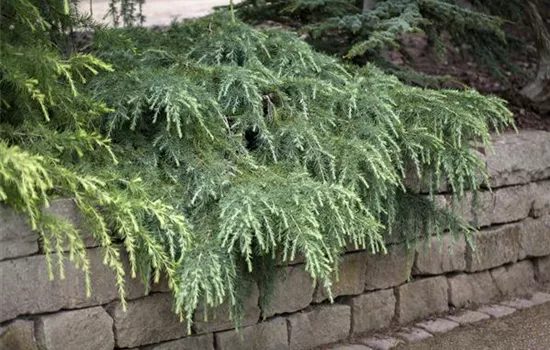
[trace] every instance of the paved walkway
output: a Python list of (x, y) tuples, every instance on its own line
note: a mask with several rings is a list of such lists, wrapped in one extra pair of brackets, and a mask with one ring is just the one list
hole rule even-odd
[(510, 316), (499, 319), (493, 319), (474, 324), (463, 326), (445, 334), (418, 343), (403, 345), (396, 348), (402, 350), (514, 350), (550, 350), (550, 302), (530, 309), (519, 311)]
[[(208, 14), (214, 6), (228, 5), (230, 0), (146, 0), (143, 9), (146, 20), (145, 25), (149, 26), (162, 25), (167, 25), (175, 18), (188, 18), (199, 17)], [(102, 21), (108, 11), (109, 0), (92, 0), (93, 17), (98, 21)], [(89, 13), (90, 5), (89, 1), (80, 1), (79, 8), (81, 12)], [(234, 0), (235, 4), (240, 0)]]

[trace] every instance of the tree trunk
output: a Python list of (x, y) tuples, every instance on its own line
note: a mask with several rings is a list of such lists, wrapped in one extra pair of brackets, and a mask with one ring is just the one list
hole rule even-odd
[(363, 0), (363, 11), (361, 12), (365, 12), (373, 10), (377, 0)]
[(525, 5), (535, 37), (535, 41), (539, 57), (537, 72), (535, 79), (524, 87), (520, 93), (534, 102), (544, 105), (545, 109), (550, 107), (550, 34), (539, 11), (537, 0), (527, 0)]

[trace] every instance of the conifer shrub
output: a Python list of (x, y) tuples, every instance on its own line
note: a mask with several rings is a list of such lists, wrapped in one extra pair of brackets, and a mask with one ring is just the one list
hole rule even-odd
[[(86, 226), (103, 248), (106, 263), (117, 272), (121, 298), (124, 302), (124, 275), (118, 246), (128, 251), (132, 275), (139, 275), (145, 282), (166, 275), (173, 293), (175, 312), (190, 320), (199, 306), (213, 307), (227, 301), (237, 323), (243, 299), (253, 282), (269, 292), (278, 261), (288, 262), (298, 255), (305, 257), (305, 268), (315, 281), (330, 289), (341, 255), (350, 244), (376, 252), (385, 252), (385, 241), (391, 237), (413, 244), (418, 237), (448, 231), (468, 238), (473, 229), (459, 217), (436, 206), (432, 199), (440, 179), (446, 179), (456, 198), (480, 188), (479, 173), (486, 178), (483, 162), (475, 155), (474, 146), (490, 147), (490, 128), (499, 131), (513, 122), (502, 100), (472, 91), (432, 90), (408, 86), (374, 66), (356, 67), (315, 51), (295, 34), (277, 29), (256, 30), (224, 12), (186, 23), (176, 23), (166, 30), (135, 28), (96, 31), (90, 53), (67, 53), (52, 41), (52, 29), (57, 22), (31, 0), (11, 0), (3, 7), (1, 33), (0, 201), (26, 214), (32, 228), (39, 232), (52, 272), (62, 272), (63, 260), (69, 257), (87, 272), (88, 264), (81, 231), (61, 219), (47, 215), (43, 210), (53, 197), (73, 196), (85, 219)], [(429, 195), (422, 195), (406, 186), (405, 178), (412, 172), (429, 184)], [(56, 15), (70, 16), (60, 8)], [(60, 253), (68, 245), (69, 255)]]
[[(359, 63), (367, 61), (376, 62), (388, 71), (396, 74), (406, 81), (433, 83), (433, 78), (416, 76), (410, 71), (399, 69), (380, 54), (383, 50), (398, 47), (401, 34), (421, 32), (427, 35), (428, 40), (435, 52), (441, 54), (446, 49), (441, 38), (443, 33), (449, 35), (453, 44), (471, 54), (479, 63), (488, 68), (495, 77), (506, 80), (504, 70), (520, 70), (512, 64), (510, 56), (512, 49), (518, 49), (522, 45), (515, 37), (504, 32), (503, 25), (506, 21), (521, 21), (525, 16), (521, 1), (482, 0), (466, 1), (444, 0), (245, 0), (237, 5), (239, 16), (249, 23), (261, 23), (269, 20), (289, 25), (308, 35), (309, 41), (316, 47), (329, 53), (338, 55)], [(365, 8), (364, 3), (371, 3), (370, 8)]]

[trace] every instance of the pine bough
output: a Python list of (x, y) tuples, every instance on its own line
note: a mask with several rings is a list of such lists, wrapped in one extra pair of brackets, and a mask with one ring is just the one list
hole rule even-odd
[[(30, 224), (41, 236), (52, 272), (60, 269), (67, 257), (87, 272), (89, 268), (81, 232), (66, 222), (43, 212), (52, 197), (73, 196), (82, 212), (87, 229), (104, 249), (105, 262), (117, 272), (120, 295), (124, 303), (124, 271), (120, 257), (120, 245), (128, 252), (132, 275), (147, 281), (166, 275), (175, 298), (175, 311), (190, 321), (199, 306), (213, 307), (227, 301), (232, 307), (232, 315), (238, 323), (241, 301), (253, 281), (269, 292), (277, 260), (287, 262), (299, 255), (305, 257), (305, 268), (315, 281), (330, 289), (342, 253), (350, 244), (384, 253), (386, 239), (396, 237), (412, 244), (419, 237), (449, 230), (457, 235), (470, 235), (472, 228), (454, 215), (435, 206), (430, 195), (421, 196), (404, 184), (411, 171), (428, 183), (432, 195), (442, 179), (446, 180), (457, 198), (482, 186), (478, 176), (485, 174), (472, 146), (490, 146), (490, 127), (499, 130), (511, 123), (511, 116), (501, 99), (480, 96), (476, 91), (429, 90), (407, 86), (371, 65), (363, 67), (349, 66), (317, 52), (292, 33), (274, 29), (256, 30), (223, 12), (202, 19), (173, 25), (167, 30), (124, 29), (99, 31), (95, 34), (93, 54), (62, 55), (47, 32), (57, 21), (46, 22), (32, 0), (13, 1), (3, 7), (2, 22), (10, 21), (16, 31), (2, 24), (1, 39), (0, 201), (26, 214)], [(68, 246), (69, 255), (61, 253)]]

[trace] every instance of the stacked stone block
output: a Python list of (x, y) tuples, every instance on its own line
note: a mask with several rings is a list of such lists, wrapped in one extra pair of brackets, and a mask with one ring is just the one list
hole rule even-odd
[[(524, 132), (517, 135), (508, 134), (495, 138), (495, 153), (484, 156), (489, 172), (492, 190), (480, 193), (478, 206), (473, 208), (469, 198), (456, 204), (444, 185), (436, 200), (440, 205), (452, 207), (481, 230), (472, 239), (476, 246), (470, 247), (462, 236), (424, 237), (413, 247), (396, 241), (388, 247), (388, 254), (374, 254), (351, 248), (344, 256), (332, 292), (333, 301), (322, 285), (316, 285), (303, 268), (303, 259), (298, 258), (288, 265), (281, 264), (275, 282), (275, 290), (270, 306), (262, 310), (259, 304), (262, 292), (255, 285), (245, 303), (241, 329), (235, 330), (226, 305), (195, 314), (190, 334), (188, 325), (177, 318), (172, 311), (172, 298), (165, 282), (154, 284), (147, 295), (143, 285), (134, 279), (127, 278), (128, 303), (125, 311), (120, 303), (113, 273), (102, 263), (102, 253), (90, 236), (85, 239), (91, 263), (93, 295), (86, 298), (83, 273), (67, 262), (65, 279), (50, 280), (38, 238), (19, 216), (0, 206), (0, 349), (69, 349), (216, 350), (251, 349), (309, 349), (345, 340), (395, 325), (418, 324), (402, 337), (428, 336), (442, 327), (455, 327), (481, 317), (475, 313), (459, 313), (445, 323), (419, 322), (428, 317), (446, 313), (449, 309), (487, 304), (505, 297), (530, 293), (538, 284), (550, 282), (550, 132)], [(78, 212), (72, 199), (53, 201), (50, 211), (80, 226)], [(487, 309), (486, 314), (505, 316), (509, 311), (503, 305)]]

